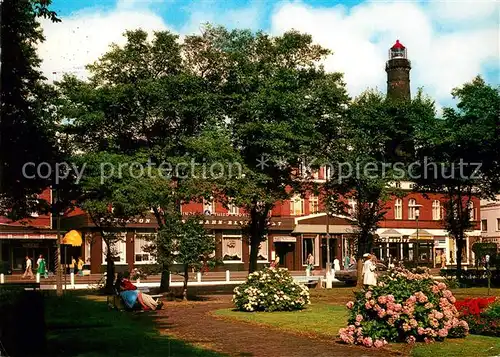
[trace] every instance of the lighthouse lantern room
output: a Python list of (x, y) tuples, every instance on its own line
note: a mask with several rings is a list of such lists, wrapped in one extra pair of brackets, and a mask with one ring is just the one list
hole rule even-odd
[(396, 43), (390, 48), (389, 53), (389, 59), (401, 58), (405, 58), (406, 60), (407, 56), (406, 47), (397, 40), (396, 39)]

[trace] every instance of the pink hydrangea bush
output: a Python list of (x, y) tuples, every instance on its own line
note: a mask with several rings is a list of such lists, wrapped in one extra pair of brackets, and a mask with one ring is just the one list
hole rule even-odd
[(291, 311), (304, 309), (310, 302), (309, 289), (304, 285), (294, 281), (287, 269), (275, 269), (265, 268), (265, 269), (251, 273), (248, 277), (247, 281), (234, 289), (233, 302), (237, 310), (250, 312), (257, 311)]
[(340, 339), (345, 343), (363, 345), (367, 347), (381, 347), (390, 342), (406, 342), (410, 344), (420, 341), (428, 343), (443, 340), (447, 337), (463, 337), (468, 334), (468, 326), (465, 321), (459, 319), (460, 315), (455, 306), (456, 299), (444, 283), (434, 281), (428, 271), (419, 272), (396, 268), (380, 278), (377, 286), (373, 286), (356, 293), (354, 301), (350, 301), (345, 305), (349, 310), (348, 326), (339, 330)]

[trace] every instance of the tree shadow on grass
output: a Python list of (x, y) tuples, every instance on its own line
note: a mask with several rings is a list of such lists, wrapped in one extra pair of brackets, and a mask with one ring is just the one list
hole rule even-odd
[(153, 318), (148, 313), (138, 314), (113, 310), (109, 310), (106, 303), (102, 301), (95, 301), (81, 297), (68, 295), (63, 297), (48, 297), (45, 302), (46, 308), (46, 319), (48, 343), (48, 355), (56, 357), (63, 356), (93, 357), (106, 356), (121, 357), (144, 356), (153, 357), (157, 356), (170, 357), (184, 356), (189, 357), (220, 357), (224, 355), (207, 350), (203, 350), (168, 337), (160, 335)]

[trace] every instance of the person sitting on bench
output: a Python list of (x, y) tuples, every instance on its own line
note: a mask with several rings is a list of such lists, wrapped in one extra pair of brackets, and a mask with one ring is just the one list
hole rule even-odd
[(162, 302), (153, 298), (153, 297), (149, 295), (139, 291), (135, 285), (129, 280), (123, 276), (120, 272), (117, 276), (117, 279), (115, 283), (115, 287), (121, 298), (125, 304), (128, 308), (133, 309), (137, 306), (140, 306), (144, 311), (159, 310), (163, 306)]

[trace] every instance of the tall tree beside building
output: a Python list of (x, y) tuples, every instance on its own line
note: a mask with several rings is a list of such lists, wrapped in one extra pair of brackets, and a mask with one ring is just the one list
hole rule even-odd
[(420, 164), (414, 167), (412, 174), (418, 184), (414, 189), (423, 191), (444, 193), (446, 197), (444, 223), (447, 230), (456, 242), (457, 252), (457, 279), (461, 278), (462, 251), (466, 245), (467, 231), (473, 229), (478, 218), (472, 218), (471, 205), (473, 197), (494, 198), (500, 191), (500, 100), (499, 89), (486, 84), (481, 77), (477, 77), (452, 91), (452, 96), (458, 100), (456, 108), (444, 108), (442, 119), (438, 118), (424, 126), (418, 127), (416, 136), (417, 158)]
[[(194, 178), (189, 164), (197, 149), (214, 146), (207, 142), (212, 136), (204, 134), (217, 127), (218, 109), (214, 104), (212, 90), (206, 78), (188, 65), (190, 56), (195, 55), (188, 51), (182, 52), (185, 47), (179, 43), (178, 36), (167, 31), (155, 32), (151, 38), (142, 30), (125, 32), (126, 42), (123, 46), (114, 45), (97, 61), (87, 67), (90, 72), (89, 81), (80, 81), (73, 77), (65, 77), (59, 87), (65, 99), (64, 111), (71, 120), (67, 126), (67, 132), (74, 137), (77, 150), (88, 153), (110, 153), (123, 154), (134, 158), (136, 167), (143, 166), (143, 174), (134, 179), (133, 190), (126, 193), (134, 201), (143, 203), (153, 211), (161, 233), (171, 219), (168, 214), (180, 213), (181, 202), (204, 196), (211, 185), (203, 180)], [(161, 288), (167, 290), (172, 252), (164, 248), (160, 253), (166, 255), (160, 260), (162, 273)], [(158, 242), (158, 246), (163, 246), (163, 242)]]
[[(30, 162), (37, 164), (44, 162), (51, 163), (53, 168), (58, 156), (56, 137), (56, 119), (53, 109), (57, 93), (46, 82), (39, 68), (41, 63), (36, 51), (37, 45), (45, 39), (37, 18), (46, 18), (55, 22), (60, 21), (54, 12), (49, 9), (51, 0), (2, 0), (0, 4), (1, 28), (1, 75), (0, 120), (0, 215), (7, 215), (14, 219), (27, 217), (32, 212), (48, 209), (47, 202), (39, 202), (36, 196), (53, 183), (52, 177), (44, 178), (39, 177), (29, 178), (23, 172), (23, 166)], [(27, 172), (30, 177), (34, 172)]]
[(418, 122), (425, 122), (435, 117), (433, 103), (419, 92), (414, 100), (402, 101), (394, 101), (380, 93), (367, 90), (351, 103), (342, 131), (342, 136), (337, 145), (331, 148), (326, 154), (331, 165), (331, 176), (325, 185), (325, 205), (330, 212), (350, 215), (354, 218), (357, 259), (358, 259), (358, 284), (362, 284), (362, 255), (371, 252), (376, 239), (375, 233), (388, 210), (386, 203), (393, 197), (403, 193), (393, 184), (407, 178), (407, 166), (412, 155), (413, 126)]
[(245, 30), (229, 30), (219, 27), (206, 26), (201, 36), (192, 36), (187, 39), (188, 45), (199, 51), (190, 51), (193, 55), (189, 58), (190, 68), (195, 68), (215, 86), (220, 97), (219, 106), (222, 110), (230, 133), (232, 147), (241, 157), (244, 176), (226, 182), (223, 188), (225, 196), (233, 198), (234, 203), (243, 207), (250, 214), (250, 222), (247, 231), (250, 247), (249, 272), (257, 270), (257, 257), (260, 244), (266, 237), (270, 214), (275, 202), (288, 199), (306, 176), (298, 175), (296, 170), (303, 162), (304, 157), (309, 157), (319, 143), (323, 143), (323, 131), (330, 127), (335, 127), (348, 100), (341, 73), (326, 73), (319, 62), (331, 52), (313, 43), (311, 36), (293, 31), (275, 37), (261, 32), (255, 33)]

